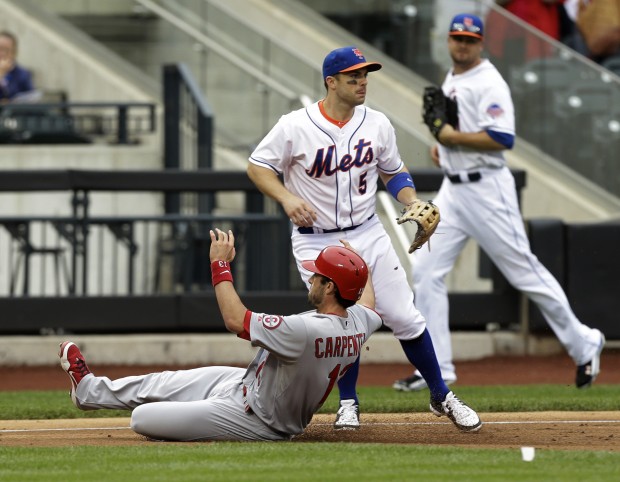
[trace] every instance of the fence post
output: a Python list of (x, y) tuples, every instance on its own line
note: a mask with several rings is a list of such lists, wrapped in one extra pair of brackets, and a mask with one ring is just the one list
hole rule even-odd
[(118, 105), (118, 124), (117, 141), (119, 145), (123, 145), (128, 144), (128, 118), (127, 120), (128, 112), (128, 105)]
[[(213, 117), (205, 114), (198, 108), (196, 109), (197, 121), (197, 140), (198, 144), (197, 149), (197, 164), (200, 169), (212, 169), (213, 165)], [(199, 213), (210, 213), (215, 206), (215, 193), (201, 193), (199, 196)]]
[[(180, 165), (180, 149), (181, 145), (180, 138), (180, 76), (176, 65), (166, 65), (163, 70), (164, 122), (164, 163), (165, 169), (179, 169)], [(165, 193), (165, 212), (169, 214), (180, 212), (180, 194), (176, 193)]]

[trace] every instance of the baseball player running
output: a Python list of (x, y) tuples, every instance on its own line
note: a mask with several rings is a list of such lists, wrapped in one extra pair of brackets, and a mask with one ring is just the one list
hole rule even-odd
[[(419, 308), (430, 321), (428, 327), (436, 347), (443, 378), (449, 384), (457, 379), (452, 357), (449, 327), (448, 296), (444, 280), (470, 237), (474, 238), (512, 285), (526, 294), (539, 307), (545, 318), (577, 366), (576, 387), (589, 387), (600, 371), (600, 355), (606, 340), (602, 333), (583, 324), (576, 318), (560, 285), (532, 253), (520, 213), (514, 179), (506, 165), (503, 150), (512, 148), (515, 134), (514, 110), (508, 85), (490, 62), (482, 57), (483, 22), (476, 15), (460, 14), (452, 19), (448, 39), (448, 46), (454, 65), (446, 77), (440, 94), (455, 100), (458, 107), (458, 121), (452, 126), (440, 112), (426, 112), (433, 107), (425, 105), (425, 121), (440, 143), (431, 149), (432, 159), (446, 174), (434, 202), (441, 210), (442, 222), (433, 239), (432, 251), (422, 249), (416, 252), (413, 271), (414, 287)], [(394, 389), (407, 391), (425, 388), (428, 381), (423, 373), (416, 371), (411, 377), (394, 382)]]
[[(425, 319), (415, 307), (405, 271), (401, 265), (390, 239), (375, 213), (375, 195), (379, 177), (385, 183), (389, 192), (404, 205), (411, 204), (416, 200), (416, 191), (411, 177), (401, 159), (397, 148), (394, 129), (384, 114), (364, 106), (368, 83), (368, 73), (381, 69), (381, 64), (367, 61), (358, 48), (351, 46), (333, 50), (324, 58), (323, 75), (326, 92), (325, 98), (305, 108), (284, 115), (254, 150), (249, 159), (248, 175), (263, 193), (279, 202), (292, 222), (292, 248), (302, 279), (309, 285), (311, 273), (301, 260), (315, 258), (321, 249), (341, 239), (348, 240), (366, 261), (372, 272), (377, 311), (400, 342), (407, 357), (424, 375), (429, 382), (431, 393), (431, 411), (438, 416), (448, 415), (458, 428), (465, 431), (477, 431), (481, 425), (478, 415), (451, 392), (443, 382)], [(338, 429), (359, 428), (359, 403), (356, 391), (359, 364), (359, 359), (338, 383), (341, 401), (334, 426)]]
[(77, 407), (84, 410), (101, 409), (132, 409), (131, 426), (133, 430), (152, 439), (182, 441), (209, 440), (286, 440), (302, 432), (328, 396), (337, 380), (355, 363), (364, 341), (383, 324), (380, 317), (374, 310), (374, 295), (366, 262), (343, 240), (344, 246), (328, 246), (309, 261), (303, 261), (303, 267), (312, 273), (308, 298), (317, 310), (289, 316), (252, 312), (243, 305), (233, 285), (230, 264), (235, 255), (233, 232), (211, 231), (210, 255), (213, 283), (218, 304), (227, 329), (261, 348), (247, 369), (216, 366), (127, 377), (112, 381), (108, 378), (95, 376), (89, 370), (84, 357), (74, 343), (67, 341), (60, 345), (60, 364), (72, 380), (71, 397)]

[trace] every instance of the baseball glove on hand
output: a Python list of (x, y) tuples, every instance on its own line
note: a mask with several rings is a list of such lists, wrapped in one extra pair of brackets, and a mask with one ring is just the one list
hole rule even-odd
[(403, 209), (401, 217), (397, 218), (397, 222), (399, 225), (409, 221), (417, 224), (417, 230), (413, 241), (408, 251), (410, 254), (424, 245), (435, 231), (440, 220), (439, 208), (430, 201), (426, 202), (417, 199)]
[(422, 114), (423, 120), (430, 130), (433, 136), (439, 141), (439, 134), (445, 124), (449, 124), (456, 129), (458, 122), (458, 107), (456, 101), (445, 96), (441, 88), (434, 86), (429, 86), (425, 88), (423, 96), (423, 107)]

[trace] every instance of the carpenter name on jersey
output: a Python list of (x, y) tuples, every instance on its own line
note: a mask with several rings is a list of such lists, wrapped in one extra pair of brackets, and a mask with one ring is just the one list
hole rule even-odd
[(320, 338), (315, 338), (315, 357), (320, 358), (329, 357), (358, 356), (362, 345), (365, 341), (365, 336), (362, 332), (354, 335)]

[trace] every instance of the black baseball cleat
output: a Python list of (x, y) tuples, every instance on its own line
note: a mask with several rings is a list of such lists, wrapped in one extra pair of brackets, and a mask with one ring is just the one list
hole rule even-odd
[(59, 358), (61, 366), (68, 375), (72, 385), (70, 393), (71, 398), (74, 404), (78, 406), (75, 396), (75, 390), (84, 377), (91, 374), (84, 357), (77, 346), (68, 340), (60, 344)]
[[(400, 379), (395, 381), (392, 386), (395, 390), (400, 391), (406, 392), (413, 391), (419, 391), (428, 388), (427, 384), (423, 377), (414, 373), (414, 374), (409, 377), (404, 379)], [(455, 380), (448, 380), (444, 379), (444, 383), (448, 386), (455, 382)]]
[(590, 387), (597, 377), (600, 372), (600, 357), (606, 340), (603, 334), (598, 329), (601, 339), (594, 357), (586, 363), (577, 367), (576, 376), (576, 387), (581, 389)]

